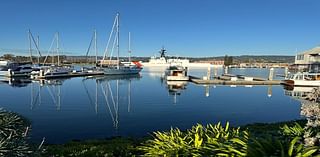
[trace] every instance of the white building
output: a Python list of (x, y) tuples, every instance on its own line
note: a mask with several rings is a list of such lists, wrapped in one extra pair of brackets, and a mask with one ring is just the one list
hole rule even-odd
[(295, 72), (299, 71), (302, 72), (320, 72), (320, 48), (319, 46), (314, 48), (303, 52), (296, 55), (295, 58), (295, 64), (290, 66), (289, 69), (290, 71)]
[(303, 64), (305, 65), (307, 64), (311, 64), (320, 63), (320, 47), (315, 47), (315, 48), (305, 51), (302, 53), (296, 55), (295, 58), (295, 64), (301, 64), (299, 65)]

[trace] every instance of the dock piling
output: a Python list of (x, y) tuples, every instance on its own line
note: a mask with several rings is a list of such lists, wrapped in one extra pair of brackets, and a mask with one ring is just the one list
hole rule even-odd
[(268, 80), (272, 81), (273, 79), (274, 72), (274, 68), (270, 68)]
[(285, 67), (285, 74), (284, 75), (286, 79), (288, 75), (288, 67)]
[(225, 66), (224, 69), (224, 74), (228, 74), (228, 66)]
[(211, 74), (211, 69), (209, 65), (207, 72), (207, 80), (210, 80)]

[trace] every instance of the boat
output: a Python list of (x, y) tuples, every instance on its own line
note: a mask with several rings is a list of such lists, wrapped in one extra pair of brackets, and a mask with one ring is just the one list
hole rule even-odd
[(282, 81), (282, 84), (289, 86), (309, 86), (313, 87), (320, 86), (320, 73), (316, 73), (302, 72), (297, 72), (297, 73), (290, 75), (286, 79)]
[(141, 62), (141, 64), (145, 67), (168, 67), (173, 64), (179, 64), (185, 67), (211, 67), (218, 66), (208, 63), (191, 63), (189, 59), (182, 59), (178, 57), (172, 57), (170, 58), (166, 56), (166, 50), (163, 46), (159, 52), (160, 53), (160, 57), (152, 56), (149, 60), (148, 62)]
[(19, 63), (7, 60), (3, 60), (1, 61), (0, 62), (0, 76), (11, 77), (22, 77), (29, 76), (32, 71), (32, 68), (30, 63)]
[(189, 76), (187, 74), (188, 69), (189, 68), (178, 65), (171, 65), (173, 66), (169, 66), (166, 70), (165, 75), (165, 79), (168, 81), (187, 81), (189, 80)]
[[(104, 73), (104, 75), (126, 75), (139, 74), (142, 69), (142, 68), (139, 64), (135, 62), (135, 64), (124, 64), (120, 63), (119, 56), (119, 14), (118, 12), (115, 18), (111, 33), (109, 38), (105, 53), (102, 61), (100, 61), (100, 67), (101, 69)], [(110, 40), (112, 36), (113, 34), (114, 36), (114, 41), (115, 41), (111, 51), (110, 55), (111, 56), (114, 47), (116, 46), (117, 50), (117, 59), (115, 62), (115, 64), (111, 64), (103, 65), (103, 64), (106, 60), (107, 51), (109, 47)], [(129, 54), (131, 54), (130, 45), (130, 34), (129, 37)], [(109, 58), (111, 59), (107, 62), (110, 63), (115, 60), (111, 60), (113, 58), (111, 57)], [(129, 61), (131, 62), (131, 60), (129, 57)], [(116, 30), (115, 32), (113, 31)]]

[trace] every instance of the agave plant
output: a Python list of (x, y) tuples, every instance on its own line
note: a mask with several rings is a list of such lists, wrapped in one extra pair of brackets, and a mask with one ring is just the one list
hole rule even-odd
[(2, 109), (0, 109), (0, 156), (25, 156), (29, 155), (32, 151), (30, 151), (30, 148), (26, 141), (26, 132), (28, 129), (28, 124), (27, 120), (26, 120), (14, 113), (6, 111)]
[(305, 131), (303, 127), (296, 122), (295, 121), (294, 126), (290, 126), (290, 127), (287, 125), (286, 124), (282, 127), (280, 127), (281, 134), (289, 137), (298, 137), (296, 136), (300, 137), (303, 136), (303, 135)]
[(144, 156), (244, 156), (246, 155), (248, 135), (247, 131), (242, 131), (238, 128), (234, 129), (231, 129), (228, 122), (224, 128), (219, 122), (218, 124), (214, 125), (208, 124), (210, 125), (205, 126), (198, 124), (194, 126), (189, 130), (182, 132), (178, 129), (172, 129), (168, 132), (154, 132), (154, 139), (148, 141), (144, 143), (138, 149), (144, 152)]

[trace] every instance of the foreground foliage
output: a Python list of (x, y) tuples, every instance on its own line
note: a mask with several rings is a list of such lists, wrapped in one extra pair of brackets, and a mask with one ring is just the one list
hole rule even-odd
[(177, 128), (173, 128), (169, 131), (161, 132), (155, 132), (153, 136), (145, 139), (116, 138), (104, 140), (94, 140), (78, 142), (74, 141), (63, 145), (49, 145), (45, 146), (45, 150), (42, 156), (53, 156), (57, 157), (68, 156), (151, 156), (235, 156), (264, 157), (274, 156), (291, 157), (295, 156), (300, 157), (315, 156), (319, 156), (319, 146), (306, 146), (304, 143), (304, 135), (306, 131), (303, 126), (307, 123), (304, 121), (291, 122), (270, 124), (255, 124), (234, 128), (230, 127), (228, 123), (221, 125), (222, 123), (205, 125), (198, 124), (194, 126), (189, 130), (183, 131)]
[(182, 132), (178, 129), (172, 129), (167, 132), (154, 132), (154, 139), (149, 140), (137, 148), (144, 152), (144, 156), (248, 156), (252, 157), (263, 156), (281, 156), (285, 157), (298, 156), (314, 156), (319, 154), (319, 146), (306, 147), (303, 143), (303, 138), (302, 138), (304, 130), (297, 122), (292, 126), (285, 125), (280, 129), (278, 128), (277, 136), (259, 135), (259, 137), (251, 136), (250, 135), (247, 130), (240, 131), (240, 128), (230, 128), (227, 122), (224, 128), (219, 122), (219, 124), (203, 126), (199, 124), (190, 129), (185, 132)]
[(0, 156), (27, 156), (31, 154), (32, 152), (29, 145), (26, 141), (26, 137), (28, 129), (29, 124), (27, 120), (18, 115), (17, 114), (0, 109)]
[(131, 139), (119, 138), (112, 138), (114, 139), (104, 140), (92, 140), (81, 142), (77, 141), (73, 141), (62, 145), (53, 145), (47, 146), (43, 154), (41, 155), (46, 156), (50, 156), (61, 157), (65, 156), (76, 157), (92, 157), (97, 156), (95, 157), (112, 156), (132, 156), (137, 153), (134, 148), (134, 145), (137, 145), (138, 143)]

